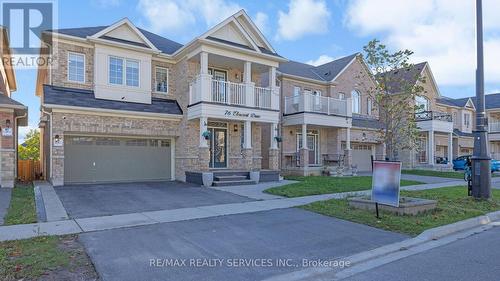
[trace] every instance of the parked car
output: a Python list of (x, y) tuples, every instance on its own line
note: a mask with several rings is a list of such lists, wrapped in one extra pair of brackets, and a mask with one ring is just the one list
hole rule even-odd
[[(466, 155), (458, 157), (457, 158), (453, 160), (453, 168), (455, 171), (460, 170), (464, 170), (467, 159), (468, 158), (473, 156), (471, 155)], [(491, 162), (490, 167), (491, 165), (491, 172), (500, 171), (500, 161), (498, 160), (492, 159)]]

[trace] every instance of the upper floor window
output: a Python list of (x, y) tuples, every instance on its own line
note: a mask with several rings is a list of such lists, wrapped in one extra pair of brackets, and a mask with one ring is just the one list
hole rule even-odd
[(345, 93), (340, 92), (339, 94), (338, 92), (338, 98), (342, 100), (346, 99), (345, 98)]
[(469, 128), (470, 126), (471, 117), (469, 113), (464, 113), (464, 126), (466, 126), (466, 128)]
[(299, 99), (301, 88), (297, 86), (294, 86), (293, 91), (293, 100), (295, 104), (299, 103)]
[(109, 56), (109, 83), (112, 84), (123, 85), (124, 83), (128, 86), (139, 87), (139, 62), (135, 60), (127, 59), (117, 57)]
[(367, 98), (367, 113), (368, 115), (372, 115), (372, 100), (371, 98)]
[(123, 59), (115, 57), (110, 57), (109, 60), (109, 83), (114, 84), (123, 84), (123, 73), (124, 75), (123, 66)]
[(168, 69), (159, 67), (156, 67), (155, 74), (155, 91), (158, 92), (167, 93), (168, 91)]
[(139, 62), (134, 60), (126, 60), (126, 84), (127, 86), (131, 86), (138, 87), (139, 85)]
[(68, 52), (68, 80), (70, 81), (84, 83), (85, 81), (85, 56), (84, 54), (74, 53), (70, 52), (69, 54)]
[(417, 108), (417, 112), (428, 111), (429, 111), (429, 101), (426, 97), (422, 96), (416, 96), (415, 99), (415, 103)]
[(355, 113), (360, 114), (361, 112), (360, 95), (359, 91), (355, 90), (353, 90), (351, 94), (352, 102), (352, 113)]

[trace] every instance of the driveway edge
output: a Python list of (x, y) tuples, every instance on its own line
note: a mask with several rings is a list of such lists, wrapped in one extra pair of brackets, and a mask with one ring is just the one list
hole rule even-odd
[[(404, 251), (417, 253), (414, 249), (424, 245), (430, 242), (434, 243), (433, 247), (440, 246), (440, 241), (463, 232), (468, 232), (459, 237), (462, 238), (472, 235), (477, 232), (475, 228), (482, 228), (479, 230), (485, 230), (494, 227), (492, 223), (500, 220), (500, 211), (495, 211), (484, 215), (468, 219), (454, 223), (426, 230), (416, 237), (377, 248), (350, 256), (337, 258), (337, 260), (349, 261), (351, 266), (345, 269), (331, 268), (310, 268), (265, 279), (267, 281), (287, 281), (310, 280), (337, 280), (336, 275), (344, 270), (348, 270), (354, 266), (357, 266), (363, 263), (368, 263), (377, 264), (376, 266), (370, 265), (373, 267), (382, 266), (377, 260), (392, 254), (397, 254)], [(446, 244), (454, 241), (443, 241), (442, 244)], [(389, 258), (388, 262), (394, 260)]]
[(65, 209), (56, 192), (51, 184), (45, 181), (35, 181), (33, 182), (35, 189), (39, 190), (41, 195), (44, 211), (40, 212), (45, 214), (45, 218), (47, 222), (59, 221), (64, 220), (68, 220), (69, 218)]

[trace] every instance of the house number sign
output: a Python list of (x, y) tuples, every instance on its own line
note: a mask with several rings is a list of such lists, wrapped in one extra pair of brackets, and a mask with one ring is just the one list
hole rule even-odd
[(240, 117), (258, 118), (262, 117), (261, 116), (254, 113), (245, 113), (238, 111), (236, 111), (226, 110), (224, 114), (225, 116)]

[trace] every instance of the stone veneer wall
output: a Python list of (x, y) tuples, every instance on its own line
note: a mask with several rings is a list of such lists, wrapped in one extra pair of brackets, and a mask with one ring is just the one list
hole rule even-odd
[[(68, 132), (77, 133), (90, 133), (117, 136), (135, 136), (162, 137), (170, 137), (174, 138), (179, 136), (179, 122), (171, 120), (161, 120), (105, 116), (81, 114), (75, 114), (59, 113), (55, 112), (52, 117), (53, 121), (53, 136), (58, 135), (64, 139), (64, 134)], [(64, 184), (64, 146), (60, 146), (56, 147), (52, 146), (52, 170), (51, 181), (55, 186)], [(176, 140), (175, 144), (176, 148), (181, 145)]]
[(15, 131), (15, 126), (18, 124), (14, 124), (14, 114), (12, 110), (7, 111), (0, 111), (0, 127), (4, 128), (6, 120), (10, 120), (13, 133), (13, 136), (0, 136), (1, 140), (0, 160), (1, 158), (0, 177), (0, 186), (3, 188), (10, 188), (14, 187), (15, 180), (16, 174), (16, 162), (15, 139), (16, 138)]

